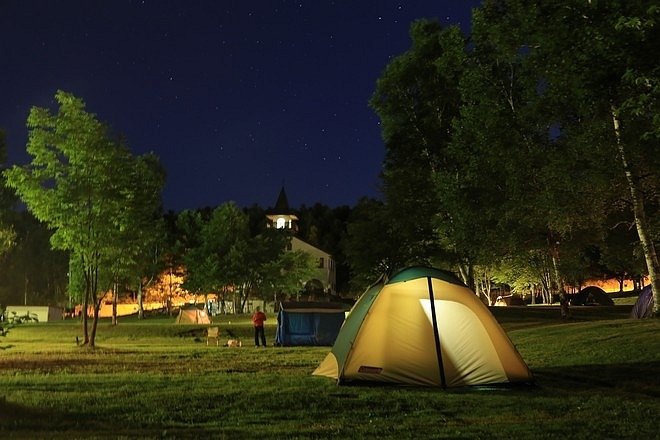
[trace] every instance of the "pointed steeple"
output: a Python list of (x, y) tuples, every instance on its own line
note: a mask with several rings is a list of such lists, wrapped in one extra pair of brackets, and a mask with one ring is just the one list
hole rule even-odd
[(292, 211), (289, 206), (288, 199), (283, 185), (282, 187), (274, 208), (273, 208), (265, 213), (269, 221), (268, 223), (269, 227), (274, 227), (280, 229), (289, 229), (295, 232), (298, 230), (297, 224), (295, 223), (298, 219), (296, 215)]
[(272, 212), (274, 214), (291, 214), (291, 210), (289, 206), (288, 199), (283, 185), (282, 187), (277, 200)]

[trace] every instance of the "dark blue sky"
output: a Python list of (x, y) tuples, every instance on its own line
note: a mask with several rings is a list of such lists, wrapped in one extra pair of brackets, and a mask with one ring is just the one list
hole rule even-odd
[(152, 151), (160, 157), (168, 176), (163, 196), (167, 210), (215, 206), (231, 199), (243, 207), (255, 203), (265, 207), (273, 204), (284, 181), (291, 206), (320, 202), (331, 206), (352, 205), (362, 196), (378, 196), (378, 177), (384, 153), (378, 118), (367, 105), (377, 80), (390, 59), (410, 48), (408, 25), (416, 18), (437, 18), (441, 23), (469, 26), (470, 10), (481, 2), (477, 0), (375, 1), (300, 1), (35, 0), (1, 0), (0, 5), (0, 51), (3, 66), (0, 75), (0, 127), (8, 132), (9, 164), (27, 163), (25, 122), (31, 105), (54, 107), (54, 93), (60, 88), (86, 100), (87, 109), (125, 136), (134, 154)]

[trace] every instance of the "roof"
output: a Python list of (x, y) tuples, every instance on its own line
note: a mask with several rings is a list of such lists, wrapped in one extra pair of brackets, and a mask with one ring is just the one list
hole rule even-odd
[(284, 187), (282, 187), (274, 207), (267, 212), (267, 214), (272, 215), (276, 215), (281, 214), (285, 215), (288, 214), (292, 214), (292, 210), (290, 209), (287, 196)]

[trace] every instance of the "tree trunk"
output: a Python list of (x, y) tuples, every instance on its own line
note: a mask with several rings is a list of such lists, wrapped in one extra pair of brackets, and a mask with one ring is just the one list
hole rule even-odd
[(221, 295), (220, 304), (220, 313), (224, 315), (226, 314), (225, 296), (227, 293), (226, 287), (223, 287)]
[(24, 305), (27, 306), (28, 287), (29, 281), (27, 274), (26, 272), (24, 275)]
[(542, 304), (552, 304), (552, 286), (551, 288), (552, 281), (552, 277), (549, 270), (545, 270), (541, 277), (542, 299)]
[(94, 308), (92, 327), (89, 340), (89, 347), (94, 348), (95, 346), (95, 340), (98, 323), (99, 315), (100, 305), (102, 298), (98, 298), (98, 255), (96, 255), (96, 263), (94, 269), (90, 272), (92, 272), (91, 281), (91, 286), (90, 299), (92, 300)]
[(102, 298), (98, 298), (100, 299), (94, 301), (94, 310), (92, 327), (90, 337), (89, 346), (93, 348), (95, 347), (95, 339), (97, 330), (98, 322), (99, 317), (100, 305)]
[(459, 265), (459, 272), (463, 282), (472, 290), (475, 291), (475, 287), (474, 270), (473, 266), (470, 262), (466, 262)]
[(239, 293), (240, 309), (240, 313), (244, 313), (246, 309), (246, 305), (249, 297), (248, 293), (245, 288), (245, 286), (244, 286), (240, 289), (243, 291)]
[(650, 236), (646, 216), (643, 200), (643, 196), (634, 177), (626, 155), (625, 148), (621, 139), (621, 131), (618, 111), (612, 106), (612, 118), (617, 147), (622, 164), (627, 183), (630, 191), (635, 223), (639, 238), (644, 254), (653, 294), (654, 303), (653, 310), (653, 316), (660, 317), (660, 280), (658, 277), (660, 274), (660, 266), (654, 244)]
[(140, 279), (138, 280), (137, 291), (138, 313), (138, 319), (140, 320), (144, 319), (143, 297), (142, 286), (142, 280)]
[(550, 247), (550, 251), (552, 264), (553, 275), (554, 279), (551, 285), (555, 289), (551, 289), (550, 298), (550, 303), (554, 302), (553, 301), (553, 294), (556, 292), (559, 296), (561, 302), (565, 299), (565, 290), (564, 283), (559, 271), (559, 263), (560, 259), (559, 252), (559, 241), (553, 237), (552, 233), (548, 233), (548, 243)]
[(492, 284), (491, 280), (488, 276), (484, 275), (485, 279), (484, 280), (484, 289), (483, 289), (487, 299), (488, 305), (488, 306), (492, 306), (493, 304), (491, 293), (492, 293)]
[(170, 267), (169, 270), (169, 280), (168, 289), (167, 304), (166, 302), (167, 308), (167, 312), (168, 316), (172, 316), (171, 297), (172, 299), (172, 267)]
[(91, 280), (90, 271), (87, 269), (85, 269), (84, 278), (85, 276), (85, 292), (83, 296), (83, 301), (81, 313), (82, 317), (83, 345), (89, 344), (88, 321), (88, 317), (89, 301), (91, 293)]
[(115, 326), (117, 325), (117, 304), (118, 298), (117, 300), (118, 292), (118, 283), (116, 282), (114, 283), (113, 284), (113, 293), (112, 314), (112, 325)]

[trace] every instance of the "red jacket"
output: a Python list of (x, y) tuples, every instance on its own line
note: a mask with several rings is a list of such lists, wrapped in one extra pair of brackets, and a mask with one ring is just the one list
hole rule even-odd
[(266, 321), (266, 316), (264, 312), (258, 311), (259, 312), (255, 312), (252, 316), (252, 322), (254, 327), (263, 327), (264, 325), (264, 321)]

